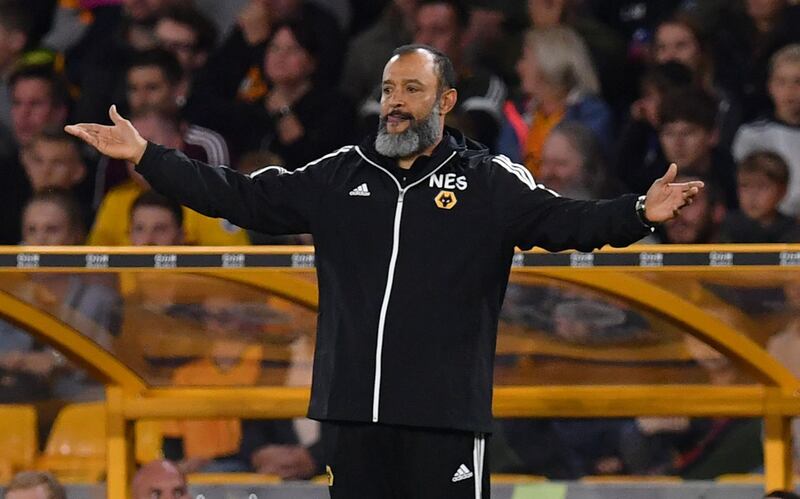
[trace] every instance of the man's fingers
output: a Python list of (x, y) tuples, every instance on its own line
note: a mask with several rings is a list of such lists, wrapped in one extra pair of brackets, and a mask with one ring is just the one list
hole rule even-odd
[(90, 133), (90, 131), (77, 125), (70, 125), (65, 127), (66, 132), (83, 140), (92, 145), (96, 145), (98, 139), (96, 133)]
[(698, 188), (698, 190), (704, 187), (704, 181), (687, 181), (689, 182), (675, 183), (669, 183), (669, 188), (678, 188), (684, 190), (694, 187)]

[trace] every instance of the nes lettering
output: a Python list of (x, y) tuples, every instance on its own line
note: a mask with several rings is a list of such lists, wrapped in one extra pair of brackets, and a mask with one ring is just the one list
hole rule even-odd
[(463, 191), (467, 189), (467, 180), (465, 176), (458, 176), (454, 173), (448, 173), (446, 174), (435, 174), (430, 177), (429, 187), (434, 188), (452, 190), (459, 190)]

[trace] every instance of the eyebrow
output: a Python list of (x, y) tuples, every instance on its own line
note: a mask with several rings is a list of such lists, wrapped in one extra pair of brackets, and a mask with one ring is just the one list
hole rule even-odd
[[(425, 86), (425, 84), (421, 81), (417, 79), (405, 79), (407, 80), (402, 80), (401, 83), (405, 84), (409, 83), (413, 83), (421, 85), (421, 86)], [(384, 79), (383, 84), (394, 84), (394, 80), (385, 80)]]

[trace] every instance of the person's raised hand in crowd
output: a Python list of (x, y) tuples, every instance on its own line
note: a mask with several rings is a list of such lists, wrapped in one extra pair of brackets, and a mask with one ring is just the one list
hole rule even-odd
[(237, 18), (237, 22), (248, 45), (254, 46), (267, 40), (270, 33), (271, 24), (269, 0), (250, 0), (242, 9)]
[(112, 105), (109, 110), (109, 115), (114, 125), (104, 125), (88, 123), (69, 125), (64, 128), (66, 132), (83, 140), (103, 154), (113, 158), (128, 161), (137, 164), (141, 159), (148, 143), (139, 133), (129, 120), (122, 117), (117, 111), (116, 106)]
[(692, 181), (680, 183), (674, 183), (677, 173), (677, 167), (673, 162), (664, 175), (653, 183), (646, 193), (645, 216), (647, 220), (653, 223), (661, 223), (674, 218), (682, 207), (692, 203), (694, 197), (704, 186), (703, 181)]

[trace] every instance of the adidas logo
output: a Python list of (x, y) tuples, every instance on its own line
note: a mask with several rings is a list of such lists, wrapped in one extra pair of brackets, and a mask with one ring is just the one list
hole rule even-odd
[(366, 183), (363, 183), (357, 187), (351, 191), (350, 191), (349, 195), (352, 196), (370, 196), (370, 192)]
[(473, 473), (462, 463), (455, 473), (452, 478), (452, 482), (458, 482), (473, 477)]

